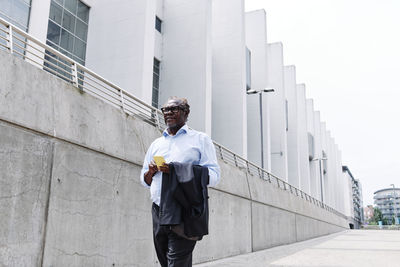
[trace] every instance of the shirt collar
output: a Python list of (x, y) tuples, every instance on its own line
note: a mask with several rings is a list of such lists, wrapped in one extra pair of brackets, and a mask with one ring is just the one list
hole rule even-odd
[[(180, 134), (187, 133), (188, 131), (188, 127), (185, 123), (177, 132), (175, 136), (179, 135)], [(163, 132), (163, 136), (166, 137), (171, 135), (168, 132), (168, 128), (166, 128)]]

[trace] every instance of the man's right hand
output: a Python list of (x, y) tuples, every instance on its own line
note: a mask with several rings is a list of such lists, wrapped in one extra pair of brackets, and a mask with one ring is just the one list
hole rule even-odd
[(150, 187), (152, 180), (152, 178), (154, 175), (158, 170), (157, 166), (154, 160), (152, 160), (149, 165), (148, 167), (149, 169), (144, 175), (144, 179), (147, 185), (148, 184)]

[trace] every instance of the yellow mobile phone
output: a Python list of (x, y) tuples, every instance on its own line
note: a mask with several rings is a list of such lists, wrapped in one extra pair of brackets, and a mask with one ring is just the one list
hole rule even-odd
[(153, 156), (153, 158), (158, 168), (164, 164), (166, 162), (163, 156)]

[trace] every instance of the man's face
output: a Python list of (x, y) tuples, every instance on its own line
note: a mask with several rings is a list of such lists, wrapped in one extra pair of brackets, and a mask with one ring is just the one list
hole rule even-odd
[(186, 112), (179, 106), (180, 102), (177, 100), (169, 100), (166, 105), (164, 105), (162, 109), (164, 117), (165, 123), (167, 124), (168, 128), (175, 128), (183, 126), (185, 124), (187, 116)]

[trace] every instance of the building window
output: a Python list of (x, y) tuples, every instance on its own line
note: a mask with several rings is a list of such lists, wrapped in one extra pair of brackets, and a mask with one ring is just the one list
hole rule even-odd
[(251, 52), (246, 46), (246, 91), (250, 89), (251, 89)]
[[(31, 4), (31, 0), (0, 0), (0, 17), (13, 24), (22, 30), (28, 32), (29, 19), (30, 15)], [(13, 49), (16, 55), (22, 56), (25, 55), (25, 44), (26, 38), (14, 32), (15, 37)], [(4, 25), (0, 24), (0, 48), (6, 48), (7, 44), (4, 38), (6, 38), (6, 29)], [(25, 40), (23, 42), (19, 40)]]
[(309, 161), (312, 161), (314, 159), (315, 153), (314, 136), (310, 133), (308, 131), (308, 145), (309, 157)]
[(152, 106), (158, 108), (159, 102), (159, 90), (160, 72), (160, 62), (158, 59), (154, 58), (153, 69), (153, 77), (152, 96)]
[(288, 100), (285, 100), (285, 106), (286, 122), (286, 131), (288, 131), (289, 122), (288, 107)]
[(328, 170), (327, 155), (325, 151), (323, 149), (322, 154), (322, 158), (325, 159), (321, 162), (323, 162), (323, 173), (324, 175), (327, 174)]
[(86, 49), (88, 29), (89, 7), (80, 1), (78, 0), (51, 0), (50, 11), (48, 25), (47, 41), (46, 43), (67, 56), (83, 65), (85, 64)]
[(158, 17), (156, 15), (155, 22), (155, 29), (159, 32), (161, 33), (162, 29), (162, 20)]
[(27, 32), (28, 31), (28, 27), (30, 12), (31, 4), (31, 0), (0, 0), (0, 17), (8, 21), (23, 30)]

